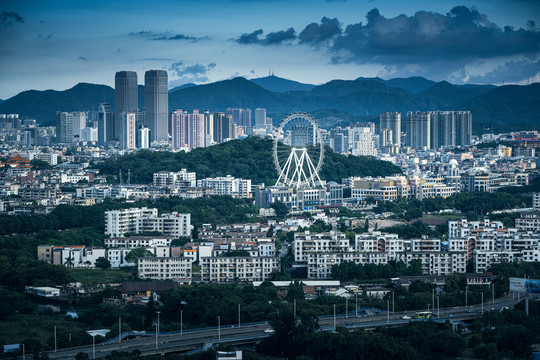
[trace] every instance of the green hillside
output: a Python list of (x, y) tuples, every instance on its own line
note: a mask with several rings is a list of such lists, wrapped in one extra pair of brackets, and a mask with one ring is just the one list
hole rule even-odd
[[(231, 175), (235, 177), (251, 179), (254, 184), (261, 183), (272, 185), (277, 181), (277, 176), (272, 159), (272, 141), (268, 139), (261, 139), (252, 137), (241, 140), (236, 140), (205, 148), (195, 149), (188, 153), (156, 152), (144, 150), (115, 159), (108, 159), (96, 165), (102, 174), (111, 175), (118, 175), (120, 168), (125, 176), (129, 168), (131, 175), (131, 182), (140, 184), (151, 183), (153, 173), (160, 171), (178, 171), (184, 168), (190, 171), (195, 171), (198, 179), (210, 177)], [(340, 183), (342, 178), (352, 176), (385, 176), (402, 172), (400, 168), (388, 162), (378, 160), (372, 157), (364, 157), (346, 156), (335, 153), (328, 147), (325, 154), (325, 161), (321, 173), (321, 179)]]

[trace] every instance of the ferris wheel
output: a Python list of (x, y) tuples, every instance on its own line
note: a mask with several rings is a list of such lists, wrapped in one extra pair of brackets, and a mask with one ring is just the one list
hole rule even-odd
[(308, 114), (301, 112), (297, 112), (291, 114), (283, 120), (275, 132), (274, 136), (273, 151), (273, 156), (274, 164), (278, 173), (278, 179), (275, 186), (292, 186), (297, 188), (312, 187), (318, 187), (322, 185), (319, 175), (324, 159), (324, 143), (322, 137), (321, 131), (316, 121)]

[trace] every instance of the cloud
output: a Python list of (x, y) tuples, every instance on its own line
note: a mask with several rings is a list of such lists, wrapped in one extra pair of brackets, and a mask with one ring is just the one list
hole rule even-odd
[(333, 37), (342, 33), (342, 30), (339, 22), (337, 18), (331, 19), (323, 17), (320, 25), (316, 23), (312, 23), (306, 26), (306, 28), (300, 33), (298, 37), (301, 43), (306, 43), (317, 44), (321, 42), (327, 41), (333, 38)]
[(196, 63), (192, 65), (187, 65), (182, 61), (178, 61), (171, 64), (168, 69), (170, 73), (170, 79), (169, 86), (174, 87), (179, 86), (188, 83), (202, 83), (210, 81), (207, 76), (208, 72), (216, 67), (216, 64), (212, 62), (207, 65)]
[(274, 32), (267, 34), (265, 38), (258, 37), (263, 34), (263, 30), (261, 29), (256, 30), (251, 33), (245, 33), (238, 37), (235, 41), (241, 44), (250, 44), (273, 45), (277, 45), (286, 42), (291, 41), (296, 39), (296, 33), (293, 27), (289, 28), (290, 29)]
[(526, 82), (528, 78), (533, 78), (540, 73), (540, 60), (536, 59), (532, 60), (526, 59), (522, 59), (524, 60), (509, 61), (497, 67), (483, 75), (467, 76), (464, 80), (471, 83), (486, 83), (491, 84), (514, 83)]
[(44, 40), (48, 40), (52, 38), (53, 34), (53, 33), (46, 34), (38, 33), (36, 37), (37, 39)]
[(292, 27), (287, 30), (274, 32), (268, 34), (263, 42), (265, 44), (271, 45), (272, 44), (280, 44), (286, 41), (292, 40), (296, 39), (296, 34), (295, 30)]
[(88, 61), (89, 60), (85, 57), (80, 56), (79, 58), (78, 56), (78, 60), (84, 61)]
[(6, 29), (7, 28), (16, 24), (17, 23), (24, 23), (24, 20), (20, 14), (16, 12), (12, 11), (2, 11), (0, 14), (0, 28)]
[(144, 39), (158, 41), (190, 41), (194, 42), (199, 40), (202, 38), (198, 38), (190, 36), (183, 34), (173, 34), (170, 32), (166, 32), (156, 33), (152, 31), (140, 31), (138, 32), (132, 32), (128, 34), (129, 36), (142, 38)]
[(241, 44), (250, 44), (259, 43), (260, 41), (259, 36), (263, 34), (263, 30), (261, 29), (257, 29), (259, 30), (256, 30), (251, 33), (245, 33), (240, 36), (236, 41)]
[(359, 63), (376, 62), (384, 64), (390, 64), (398, 62), (409, 63), (427, 63), (443, 60), (451, 62), (457, 60), (484, 59), (500, 56), (509, 56), (535, 53), (539, 51), (540, 33), (535, 30), (515, 29), (508, 27), (501, 28), (475, 9), (457, 5), (446, 15), (432, 12), (420, 11), (411, 16), (399, 15), (393, 18), (387, 18), (381, 15), (377, 9), (372, 9), (366, 16), (367, 22), (354, 24), (347, 26), (344, 33), (336, 37), (332, 50), (334, 62), (352, 62)]

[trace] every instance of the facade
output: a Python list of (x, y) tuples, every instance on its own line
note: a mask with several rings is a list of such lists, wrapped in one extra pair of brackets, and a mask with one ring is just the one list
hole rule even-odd
[(401, 145), (401, 113), (397, 112), (388, 112), (380, 115), (380, 133), (382, 134), (385, 129), (391, 131), (391, 144), (399, 148)]
[(160, 144), (166, 144), (168, 141), (168, 76), (166, 71), (162, 70), (150, 70), (145, 72), (145, 123), (150, 132), (150, 139), (151, 143)]
[(209, 178), (196, 181), (198, 186), (213, 189), (215, 195), (228, 195), (233, 197), (242, 198), (252, 198), (251, 189), (251, 180), (237, 179), (229, 175), (225, 177)]
[(115, 133), (114, 131), (115, 127), (114, 120), (114, 115), (111, 110), (110, 104), (106, 103), (102, 103), (99, 107), (98, 116), (98, 144), (102, 146), (115, 138)]
[(196, 172), (189, 172), (185, 169), (180, 170), (182, 171), (176, 172), (171, 172), (163, 171), (153, 174), (153, 186), (181, 186), (183, 182), (188, 182), (192, 188), (196, 186)]
[(136, 137), (137, 133), (136, 128), (136, 112), (121, 112), (118, 117), (118, 122), (120, 126), (119, 129), (119, 133), (120, 149), (136, 149)]
[(138, 276), (142, 279), (167, 280), (176, 280), (190, 283), (192, 278), (192, 263), (191, 259), (183, 257), (144, 257), (139, 259), (138, 264)]
[(192, 228), (190, 220), (190, 214), (181, 214), (174, 212), (170, 214), (163, 214), (160, 216), (146, 216), (138, 218), (135, 230), (136, 233), (146, 233), (156, 231), (160, 232), (166, 236), (170, 236), (175, 238), (182, 237), (187, 237), (191, 236), (191, 230)]
[(459, 146), (468, 145), (471, 143), (472, 131), (472, 116), (470, 111), (430, 111), (431, 123), (431, 149), (438, 149), (447, 146)]
[(266, 109), (260, 108), (258, 108), (254, 110), (255, 124), (255, 128), (264, 129), (266, 126)]
[(200, 258), (202, 281), (211, 282), (228, 282), (241, 281), (245, 282), (262, 281), (268, 280), (273, 272), (279, 271), (280, 267), (280, 261), (279, 257), (230, 257), (219, 256), (215, 257), (204, 257)]
[(82, 112), (76, 111), (78, 112), (72, 112), (72, 130), (73, 136), (77, 138), (81, 138), (81, 133), (82, 129), (86, 128), (86, 112)]
[(137, 232), (138, 219), (144, 217), (157, 217), (158, 213), (157, 209), (149, 209), (144, 207), (142, 208), (135, 208), (106, 211), (105, 214), (105, 234), (110, 237), (123, 237), (126, 232)]
[(407, 141), (407, 145), (416, 149), (431, 148), (431, 117), (429, 112), (420, 112), (410, 112), (407, 114), (406, 125)]
[(123, 112), (138, 112), (138, 80), (137, 73), (132, 71), (120, 71), (115, 74), (115, 113), (119, 114)]
[(73, 113), (67, 112), (56, 112), (56, 127), (57, 141), (60, 143), (72, 143), (74, 139), (73, 126)]

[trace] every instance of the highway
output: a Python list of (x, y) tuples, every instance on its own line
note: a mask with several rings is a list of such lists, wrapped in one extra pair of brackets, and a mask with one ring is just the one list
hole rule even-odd
[[(200, 348), (209, 348), (212, 344), (223, 343), (233, 343), (237, 344), (257, 341), (271, 335), (271, 326), (267, 323), (258, 323), (232, 327), (211, 328), (198, 330), (186, 331), (181, 334), (177, 333), (158, 336), (157, 349), (155, 336), (145, 336), (119, 342), (95, 344), (95, 359), (102, 358), (114, 351), (130, 352), (137, 349), (144, 355), (160, 354), (187, 351)], [(353, 316), (341, 315), (319, 317), (319, 323), (322, 331), (331, 331), (340, 326), (352, 329), (371, 329), (381, 326), (396, 326), (404, 324), (410, 321), (426, 321), (422, 319), (414, 319), (415, 311), (387, 313), (372, 315)], [(432, 310), (433, 320), (443, 321), (447, 320), (456, 321), (473, 319), (482, 314), (482, 304), (466, 307), (443, 308)], [(93, 345), (61, 349), (48, 352), (48, 358), (58, 360), (73, 359), (77, 353), (82, 352), (89, 353), (91, 360), (94, 356)], [(496, 299), (494, 303), (484, 303), (483, 311), (499, 310), (505, 307), (513, 307), (518, 301), (510, 296)]]

